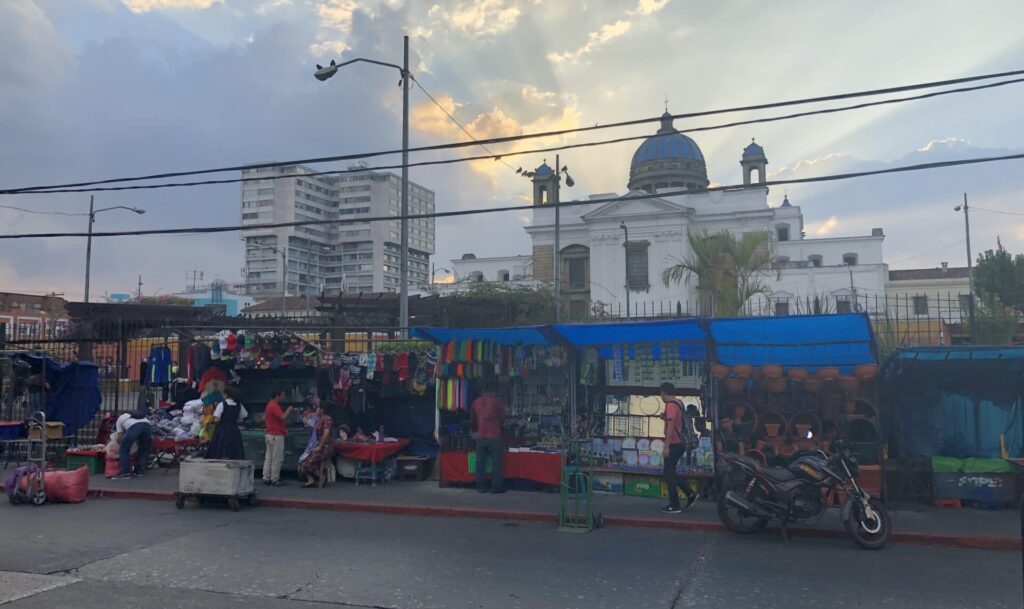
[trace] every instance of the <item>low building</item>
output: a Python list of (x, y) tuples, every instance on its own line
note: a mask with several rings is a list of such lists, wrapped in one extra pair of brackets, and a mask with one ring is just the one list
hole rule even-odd
[(922, 318), (934, 319), (958, 324), (969, 315), (969, 298), (970, 290), (969, 269), (965, 267), (949, 267), (948, 263), (943, 262), (940, 267), (934, 268), (889, 270), (885, 293), (886, 307), (894, 317), (897, 312), (903, 319)]
[(63, 336), (69, 328), (69, 319), (66, 307), (67, 302), (61, 297), (54, 295), (38, 295), (4, 292), (0, 292), (0, 324), (4, 324), (6, 340), (14, 340), (44, 338), (55, 338)]

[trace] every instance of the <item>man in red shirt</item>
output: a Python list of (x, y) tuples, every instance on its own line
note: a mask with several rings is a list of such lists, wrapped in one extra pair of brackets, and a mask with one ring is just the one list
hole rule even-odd
[(285, 444), (285, 438), (287, 434), (286, 419), (294, 409), (291, 405), (283, 411), (280, 402), (287, 395), (284, 389), (277, 391), (264, 410), (266, 430), (265, 436), (266, 452), (262, 476), (263, 485), (281, 486), (280, 474), (284, 458)]
[(687, 498), (685, 510), (691, 507), (698, 498), (687, 482), (680, 480), (677, 474), (677, 464), (683, 456), (694, 449), (697, 438), (690, 420), (682, 403), (674, 396), (675, 388), (672, 383), (666, 382), (660, 386), (661, 398), (665, 404), (664, 420), (665, 424), (665, 442), (663, 452), (663, 478), (668, 490), (669, 504), (660, 511), (667, 513), (679, 513), (683, 511), (679, 503), (678, 489), (682, 489)]
[(492, 459), (491, 492), (496, 494), (504, 492), (502, 464), (503, 458), (503, 424), (505, 420), (505, 412), (501, 398), (495, 395), (493, 385), (487, 385), (484, 394), (474, 400), (471, 405), (471, 421), (476, 443), (476, 489), (483, 494), (488, 491), (485, 476), (486, 455), (490, 454)]

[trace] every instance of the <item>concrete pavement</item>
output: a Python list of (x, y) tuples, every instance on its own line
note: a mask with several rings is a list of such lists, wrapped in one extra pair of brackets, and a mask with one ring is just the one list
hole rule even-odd
[(1016, 608), (1022, 606), (1020, 556), (1005, 552), (895, 545), (879, 552), (862, 551), (849, 542), (797, 539), (788, 545), (775, 535), (750, 537), (624, 527), (605, 528), (585, 535), (558, 534), (550, 524), (467, 518), (430, 519), (374, 514), (260, 508), (234, 513), (215, 508), (176, 510), (170, 502), (92, 500), (82, 505), (0, 506), (0, 533), (5, 541), (0, 564), (0, 581), (11, 581), (0, 600), (13, 608), (73, 606), (82, 609), (156, 607), (184, 608), (233, 607), (308, 609), (330, 605), (349, 607), (440, 608), (603, 607), (860, 607), (867, 606)]

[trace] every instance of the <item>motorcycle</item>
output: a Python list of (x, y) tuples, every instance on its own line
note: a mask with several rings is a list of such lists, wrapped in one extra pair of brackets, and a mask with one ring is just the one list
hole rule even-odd
[(727, 453), (720, 455), (729, 467), (724, 468), (725, 481), (717, 502), (718, 514), (723, 524), (735, 533), (748, 534), (759, 532), (773, 519), (780, 523), (784, 537), (788, 540), (787, 527), (790, 523), (815, 520), (822, 515), (836, 492), (841, 489), (847, 498), (841, 509), (841, 518), (847, 531), (858, 546), (867, 549), (879, 549), (885, 546), (891, 534), (891, 518), (883, 502), (865, 491), (855, 481), (859, 469), (857, 461), (842, 442), (837, 441), (832, 456), (819, 450), (797, 453), (787, 467), (768, 467), (746, 456)]

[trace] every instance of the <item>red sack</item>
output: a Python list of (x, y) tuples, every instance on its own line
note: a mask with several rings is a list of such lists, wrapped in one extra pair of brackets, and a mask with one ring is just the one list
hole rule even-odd
[(120, 473), (120, 466), (119, 459), (112, 459), (108, 457), (105, 461), (104, 477), (110, 478), (116, 476)]
[(45, 473), (46, 495), (48, 501), (63, 503), (80, 503), (86, 500), (88, 491), (89, 475), (88, 468), (84, 466), (74, 471), (49, 471)]

